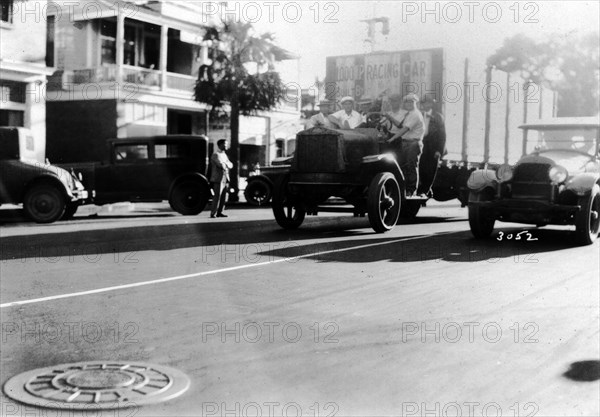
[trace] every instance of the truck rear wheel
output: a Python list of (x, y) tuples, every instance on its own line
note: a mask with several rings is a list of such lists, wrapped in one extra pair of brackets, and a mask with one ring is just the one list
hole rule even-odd
[(593, 243), (597, 240), (600, 226), (600, 186), (596, 184), (592, 189), (589, 196), (579, 198), (580, 211), (576, 213), (576, 238), (579, 243), (583, 245), (588, 245)]
[(272, 208), (275, 219), (280, 226), (285, 229), (296, 229), (302, 224), (306, 213), (298, 204), (293, 201), (288, 188), (289, 177), (285, 176), (279, 180), (275, 187), (272, 204)]
[(40, 183), (32, 186), (26, 193), (23, 202), (23, 207), (27, 215), (34, 221), (38, 223), (51, 223), (60, 219), (64, 214), (66, 207), (66, 200), (63, 191), (59, 189), (56, 185), (47, 183)]
[(383, 172), (377, 174), (371, 181), (368, 191), (368, 196), (367, 201), (369, 222), (372, 228), (378, 233), (386, 232), (392, 229), (395, 225), (400, 214), (401, 202), (400, 188), (393, 174), (387, 172)]
[[(469, 205), (468, 210), (468, 216), (470, 228), (472, 233), (475, 238), (481, 239), (489, 237), (493, 231), (495, 223), (495, 218), (484, 208), (477, 206), (473, 206)], [(484, 192), (478, 193), (470, 192), (469, 197), (469, 202), (474, 202), (487, 201), (490, 199), (486, 197)]]
[(183, 215), (197, 215), (203, 211), (208, 201), (210, 192), (208, 184), (198, 180), (192, 180), (190, 179), (181, 181), (174, 186), (169, 199), (169, 204), (173, 210)]

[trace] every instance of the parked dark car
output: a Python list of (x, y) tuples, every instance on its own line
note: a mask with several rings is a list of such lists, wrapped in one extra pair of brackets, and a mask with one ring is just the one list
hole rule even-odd
[(292, 157), (280, 157), (272, 161), (272, 166), (260, 167), (259, 171), (247, 178), (247, 184), (243, 194), (248, 204), (256, 206), (262, 206), (269, 203), (272, 197), (275, 184), (279, 181), (279, 179), (289, 172), (290, 164)]
[(118, 202), (156, 202), (168, 200), (173, 210), (185, 215), (196, 215), (204, 209), (211, 195), (209, 183), (206, 176), (208, 160), (208, 140), (202, 136), (180, 135), (167, 135), (163, 136), (139, 137), (120, 139), (111, 139), (107, 141), (107, 156), (103, 162), (61, 164), (82, 172), (85, 188), (94, 191), (94, 196), (87, 202), (99, 205)]
[(597, 239), (600, 225), (600, 179), (599, 118), (559, 118), (519, 126), (526, 131), (526, 144), (528, 152), (514, 166), (504, 165), (495, 171), (482, 169), (473, 172), (467, 182), (470, 190), (469, 205), (469, 223), (473, 235), (478, 238), (488, 237), (492, 233), (496, 220), (529, 224), (533, 224), (539, 227), (550, 224), (565, 225), (575, 225), (576, 237), (580, 244), (591, 244)]
[[(351, 130), (334, 130), (317, 127), (297, 133), (296, 150), (292, 160), (289, 174), (283, 176), (275, 186), (272, 204), (274, 216), (280, 226), (287, 229), (297, 228), (301, 225), (306, 215), (317, 215), (319, 211), (352, 212), (356, 216), (364, 216), (367, 212), (371, 227), (378, 233), (389, 231), (394, 227), (400, 215), (413, 217), (422, 205), (427, 201), (427, 197), (407, 198), (405, 192), (404, 177), (394, 156), (389, 150), (386, 141), (387, 137), (375, 128), (358, 128)], [(353, 207), (348, 208), (338, 205), (325, 204), (332, 197), (337, 197)]]
[(44, 154), (44, 140), (35, 137), (30, 130), (19, 127), (0, 127), (0, 204), (23, 204), (24, 211), (31, 219), (39, 223), (51, 223), (76, 210), (79, 205), (88, 198), (88, 193), (75, 175), (66, 170), (50, 164), (46, 162)]

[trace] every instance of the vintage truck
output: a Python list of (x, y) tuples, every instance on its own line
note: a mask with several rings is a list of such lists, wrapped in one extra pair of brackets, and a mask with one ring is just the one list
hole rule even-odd
[(30, 130), (20, 127), (0, 127), (0, 204), (23, 204), (24, 212), (34, 221), (40, 223), (51, 223), (63, 217), (67, 217), (76, 211), (78, 206), (88, 199), (88, 192), (74, 173), (50, 164), (46, 162), (44, 152), (45, 147), (42, 139), (34, 137)]
[[(294, 229), (301, 225), (306, 215), (316, 215), (320, 212), (330, 211), (337, 212), (352, 212), (356, 216), (364, 216), (367, 212), (371, 227), (378, 233), (387, 232), (395, 226), (400, 216), (413, 217), (422, 205), (427, 201), (427, 197), (406, 197), (404, 176), (394, 156), (390, 151), (386, 136), (374, 128), (358, 128), (351, 130), (336, 130), (317, 127), (297, 133), (297, 145), (288, 174), (281, 176), (275, 186), (272, 204), (272, 208), (277, 224), (286, 229)], [(327, 202), (332, 196), (341, 199), (351, 207), (346, 207), (339, 204), (332, 205)]]
[(140, 137), (107, 140), (107, 157), (101, 162), (66, 163), (61, 166), (83, 173), (84, 186), (95, 193), (85, 203), (100, 205), (118, 202), (157, 202), (168, 200), (172, 209), (184, 215), (196, 215), (204, 209), (211, 195), (209, 183), (206, 176), (208, 160), (208, 139), (203, 136), (181, 135), (166, 135), (162, 136)]

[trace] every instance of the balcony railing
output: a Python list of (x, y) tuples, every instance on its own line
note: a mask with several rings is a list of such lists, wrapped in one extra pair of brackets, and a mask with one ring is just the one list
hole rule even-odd
[[(154, 90), (166, 89), (192, 93), (196, 79), (194, 76), (175, 73), (167, 72), (166, 77), (166, 85), (162, 86), (162, 72), (158, 70), (126, 65), (122, 65), (122, 83), (130, 83), (142, 88), (146, 88)], [(118, 73), (118, 69), (117, 65), (112, 64), (93, 68), (73, 69), (58, 71), (50, 79), (52, 85), (62, 84), (62, 88), (67, 88), (68, 85), (80, 85), (94, 83), (112, 83), (117, 82)]]
[(167, 73), (167, 88), (176, 90), (187, 91), (192, 92), (194, 88), (196, 79), (192, 76), (188, 75), (172, 73)]
[(160, 87), (161, 71), (146, 68), (124, 65), (123, 66), (123, 82), (135, 84), (139, 86), (156, 87)]

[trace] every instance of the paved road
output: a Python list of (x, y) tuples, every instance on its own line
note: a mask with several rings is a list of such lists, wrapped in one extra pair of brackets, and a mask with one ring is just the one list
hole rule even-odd
[[(12, 215), (4, 216), (1, 257), (2, 384), (12, 376), (30, 369), (86, 360), (143, 361), (175, 367), (190, 376), (191, 386), (183, 396), (162, 404), (119, 412), (119, 416), (329, 415), (346, 416), (405, 415), (600, 416), (599, 381), (576, 381), (597, 377), (599, 357), (599, 245), (574, 247), (573, 236), (562, 228), (530, 229), (532, 241), (514, 241), (514, 233), (527, 229), (517, 225), (502, 225), (503, 238), (479, 242), (469, 236), (466, 210), (452, 204), (435, 204), (422, 210), (415, 222), (405, 222), (386, 234), (373, 234), (366, 219), (343, 216), (310, 217), (297, 232), (279, 230), (267, 209), (234, 208), (227, 219), (209, 219), (206, 213), (193, 217), (177, 216), (161, 206), (143, 205), (45, 226), (26, 223)], [(25, 415), (26, 408), (1, 395), (3, 415)], [(574, 372), (566, 372), (580, 361), (593, 361)], [(47, 415), (34, 408), (30, 415)]]

